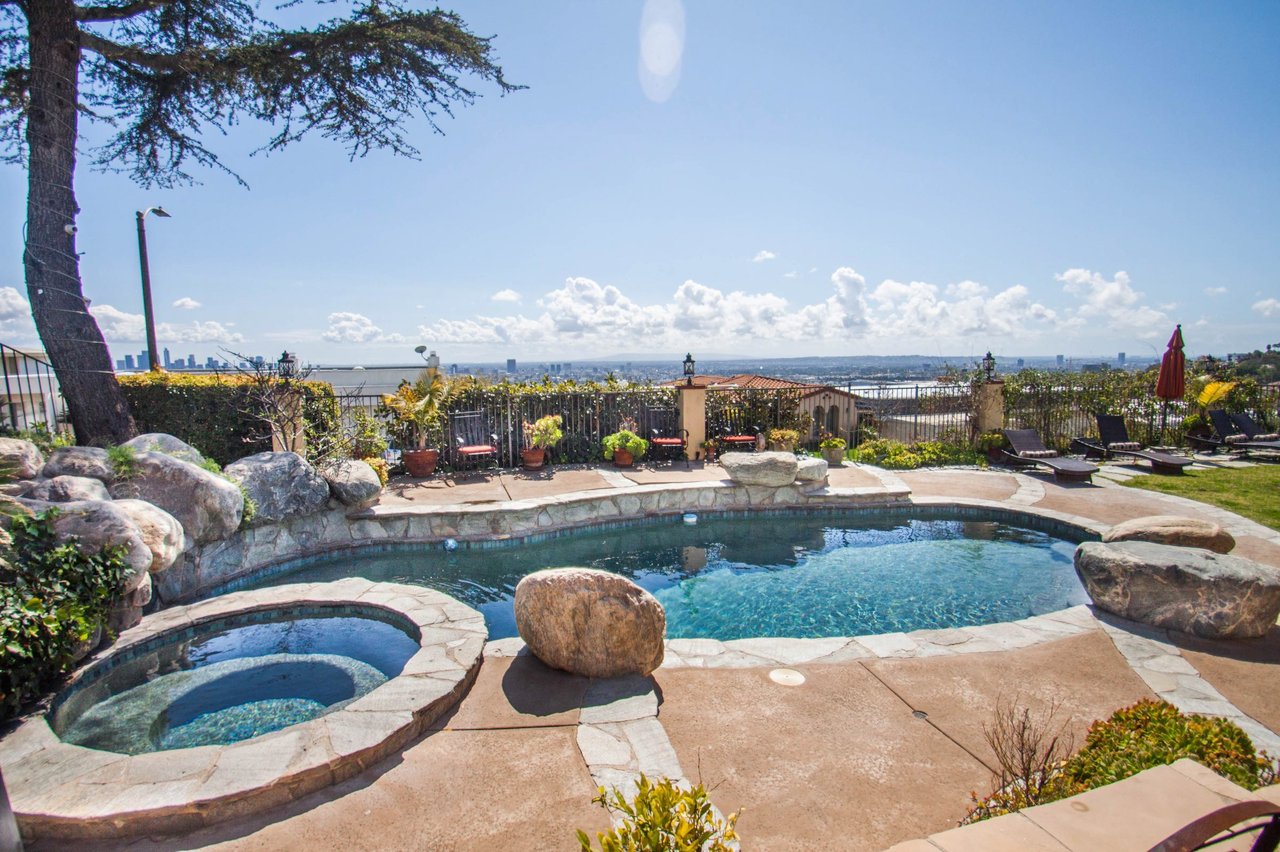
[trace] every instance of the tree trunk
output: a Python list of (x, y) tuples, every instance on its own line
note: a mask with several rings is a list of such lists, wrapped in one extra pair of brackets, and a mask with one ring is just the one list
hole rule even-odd
[(39, 0), (28, 4), (30, 75), (30, 108), (27, 126), (29, 188), (24, 263), (28, 292), (36, 327), (65, 396), (79, 444), (119, 443), (134, 435), (134, 425), (115, 377), (106, 343), (82, 296), (74, 229), (77, 208), (73, 187), (77, 137), (78, 72), (80, 61), (79, 37), (73, 0)]

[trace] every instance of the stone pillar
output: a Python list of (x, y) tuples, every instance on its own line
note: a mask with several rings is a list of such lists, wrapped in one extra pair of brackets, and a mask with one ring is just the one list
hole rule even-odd
[(705, 385), (679, 385), (679, 428), (687, 431), (688, 438), (685, 456), (692, 461), (701, 451), (701, 445), (706, 439), (706, 399), (707, 389)]
[(1000, 380), (994, 380), (978, 385), (976, 389), (974, 426), (978, 434), (1001, 429), (1004, 425), (1004, 382)]

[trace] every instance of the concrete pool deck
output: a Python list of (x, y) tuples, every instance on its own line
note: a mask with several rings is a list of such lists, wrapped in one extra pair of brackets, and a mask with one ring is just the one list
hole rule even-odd
[[(625, 689), (552, 671), (520, 652), (518, 639), (491, 642), (476, 682), (456, 708), (425, 735), (361, 775), (267, 813), (173, 838), (145, 839), (106, 848), (294, 849), (576, 849), (576, 828), (592, 833), (608, 827), (607, 814), (590, 803), (596, 783), (646, 768), (704, 782), (721, 811), (745, 809), (738, 825), (746, 849), (880, 849), (954, 827), (966, 811), (970, 791), (989, 792), (992, 757), (981, 732), (999, 701), (1017, 700), (1038, 709), (1060, 701), (1059, 715), (1080, 739), (1089, 722), (1143, 697), (1162, 697), (1187, 710), (1222, 714), (1240, 721), (1264, 748), (1280, 747), (1273, 696), (1280, 694), (1280, 628), (1253, 642), (1211, 643), (1131, 624), (1078, 607), (1059, 614), (989, 627), (827, 640), (672, 641), (664, 668)], [(1063, 485), (1037, 474), (957, 469), (891, 472), (851, 465), (831, 471), (832, 488), (910, 488), (910, 500), (924, 505), (955, 500), (1068, 515), (1097, 528), (1146, 514), (1184, 514), (1221, 522), (1237, 537), (1237, 553), (1280, 567), (1280, 534), (1221, 510), (1166, 495), (1119, 487), (1114, 481), (1141, 474), (1131, 465), (1106, 465), (1094, 485)], [(543, 475), (502, 472), (450, 482), (398, 483), (384, 499), (383, 506), (425, 507), (494, 504), (574, 493), (723, 479), (716, 466), (667, 465), (627, 472), (606, 468), (557, 469)], [(804, 682), (789, 686), (769, 676), (777, 668), (800, 674)]]

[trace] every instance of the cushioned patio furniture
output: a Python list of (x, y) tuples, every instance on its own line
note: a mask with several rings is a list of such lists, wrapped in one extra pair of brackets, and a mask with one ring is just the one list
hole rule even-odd
[(1074, 459), (1060, 457), (1057, 452), (1046, 448), (1035, 429), (1007, 429), (1002, 431), (1012, 448), (1012, 452), (1006, 450), (1002, 451), (1005, 458), (1013, 464), (1022, 465), (1042, 465), (1052, 470), (1056, 479), (1060, 481), (1091, 482), (1091, 476), (1098, 470), (1097, 466), (1090, 463)]
[(451, 443), (454, 449), (454, 467), (459, 470), (469, 468), (478, 469), (481, 463), (487, 460), (496, 468), (499, 450), (497, 435), (491, 432), (483, 411), (471, 411), (469, 412), (454, 412), (449, 415), (449, 427), (452, 438)]
[(757, 427), (746, 426), (735, 429), (724, 431), (717, 440), (724, 447), (724, 451), (739, 451), (754, 452), (758, 446), (758, 436), (761, 431)]
[(1252, 439), (1244, 432), (1229, 413), (1220, 409), (1212, 409), (1207, 412), (1217, 434), (1211, 439), (1200, 438), (1197, 443), (1204, 445), (1212, 445), (1213, 450), (1220, 448), (1247, 454), (1256, 451), (1280, 452), (1280, 441), (1271, 441)]
[(679, 427), (679, 416), (676, 408), (647, 408), (642, 413), (644, 437), (650, 442), (650, 456), (656, 459), (665, 459), (670, 461), (683, 460), (689, 466), (686, 452), (688, 441), (688, 431)]
[(1113, 456), (1132, 457), (1149, 461), (1154, 472), (1166, 474), (1181, 474), (1193, 461), (1185, 457), (1147, 449), (1138, 442), (1131, 441), (1123, 417), (1099, 413), (1095, 415), (1099, 433), (1099, 439), (1072, 438), (1073, 448), (1082, 450), (1086, 457), (1107, 458)]
[(1242, 412), (1229, 414), (1230, 419), (1237, 427), (1250, 441), (1271, 442), (1280, 441), (1280, 433), (1265, 433), (1252, 418), (1249, 414)]

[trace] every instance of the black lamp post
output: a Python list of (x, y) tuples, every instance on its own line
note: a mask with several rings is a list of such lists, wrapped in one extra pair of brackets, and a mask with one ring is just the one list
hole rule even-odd
[(283, 379), (294, 378), (297, 374), (297, 368), (298, 362), (295, 354), (285, 350), (277, 363), (278, 369), (278, 376)]
[(695, 362), (692, 357), (691, 353), (687, 353), (686, 357), (683, 362), (683, 373), (686, 378), (686, 385), (691, 387), (693, 384), (693, 379), (695, 375)]
[(161, 218), (171, 217), (162, 207), (156, 206), (143, 211), (136, 211), (136, 221), (141, 274), (145, 329), (148, 352), (149, 370), (158, 371), (162, 368), (157, 359), (157, 346), (151, 294), (149, 270), (144, 221), (147, 214), (152, 213)]
[(981, 363), (984, 370), (987, 382), (993, 381), (995, 371), (996, 361), (991, 352), (989, 350), (982, 360)]

